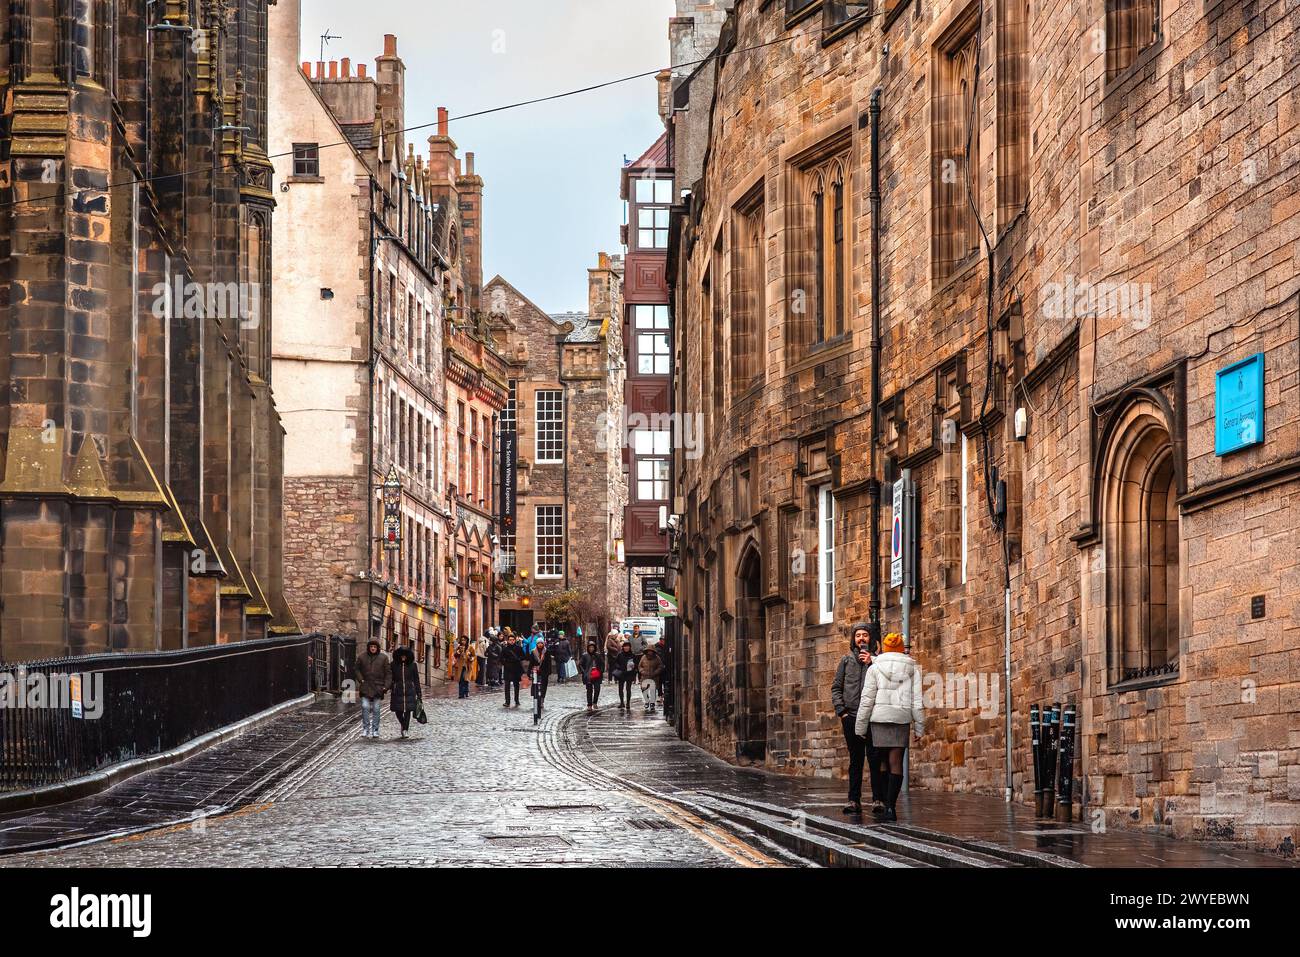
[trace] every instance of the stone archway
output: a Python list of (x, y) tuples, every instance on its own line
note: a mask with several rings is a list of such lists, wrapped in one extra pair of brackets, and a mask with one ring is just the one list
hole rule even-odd
[(763, 763), (766, 756), (768, 728), (768, 659), (765, 609), (761, 601), (763, 586), (761, 559), (758, 550), (751, 542), (738, 565), (735, 612), (736, 660), (735, 672), (736, 705), (735, 712), (737, 757)]
[(1178, 673), (1180, 626), (1180, 536), (1177, 467), (1170, 433), (1159, 408), (1147, 399), (1134, 402), (1117, 420), (1112, 443), (1104, 463), (1103, 531), (1106, 556), (1106, 591), (1109, 673), (1111, 683), (1174, 675)]

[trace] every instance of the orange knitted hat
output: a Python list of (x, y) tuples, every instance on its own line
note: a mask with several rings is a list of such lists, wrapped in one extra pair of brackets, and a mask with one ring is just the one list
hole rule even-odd
[(886, 653), (904, 653), (905, 649), (903, 638), (900, 634), (891, 632), (886, 634), (882, 641), (882, 650)]

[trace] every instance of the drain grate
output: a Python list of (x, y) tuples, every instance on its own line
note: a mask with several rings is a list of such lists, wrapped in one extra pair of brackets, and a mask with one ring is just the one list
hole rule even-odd
[(605, 806), (586, 804), (557, 804), (553, 805), (539, 804), (527, 804), (526, 809), (531, 812), (556, 812), (589, 813), (602, 812), (607, 810)]
[(482, 835), (485, 841), (495, 844), (500, 843), (509, 843), (513, 845), (518, 845), (522, 844), (535, 847), (571, 847), (573, 843), (560, 835), (552, 834), (487, 834)]
[(680, 829), (680, 825), (668, 820), (660, 818), (636, 818), (628, 820), (628, 824), (632, 827), (639, 830), (673, 830)]

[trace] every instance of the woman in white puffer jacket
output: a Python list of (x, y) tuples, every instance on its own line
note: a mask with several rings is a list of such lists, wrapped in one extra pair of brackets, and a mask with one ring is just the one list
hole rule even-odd
[(901, 636), (891, 632), (882, 640), (882, 653), (876, 656), (865, 675), (855, 729), (858, 737), (866, 737), (869, 729), (872, 741), (880, 756), (882, 772), (888, 773), (884, 810), (878, 813), (887, 821), (897, 820), (896, 803), (903, 781), (903, 755), (909, 743), (909, 724), (919, 738), (924, 729), (921, 671), (916, 661), (906, 654)]

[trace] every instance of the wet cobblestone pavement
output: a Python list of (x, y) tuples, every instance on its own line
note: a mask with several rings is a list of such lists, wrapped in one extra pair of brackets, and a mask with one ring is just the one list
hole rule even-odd
[[(385, 711), (380, 741), (360, 740), (359, 709), (330, 700), (284, 715), (174, 767), (141, 776), (94, 798), (0, 821), (0, 867), (87, 866), (522, 866), (547, 865), (707, 867), (774, 866), (800, 862), (764, 835), (792, 847), (770, 828), (746, 826), (744, 815), (754, 810), (801, 835), (821, 821), (860, 829), (842, 842), (876, 857), (864, 866), (954, 866), (879, 851), (916, 836), (927, 851), (926, 834), (947, 834), (964, 866), (1006, 866), (990, 849), (1093, 867), (1290, 867), (1275, 857), (1125, 831), (1094, 834), (1085, 826), (1038, 823), (1027, 810), (986, 796), (915, 791), (899, 800), (899, 826), (863, 843), (863, 831), (890, 827), (842, 817), (843, 782), (786, 776), (730, 765), (678, 739), (662, 717), (606, 704), (594, 717), (585, 714), (583, 688), (575, 684), (551, 687), (546, 717), (535, 727), (526, 690), (519, 709), (503, 710), (498, 693), (476, 690), (468, 702), (445, 696), (427, 700), (430, 721), (400, 740), (394, 717)], [(130, 828), (140, 832), (57, 850), (11, 853), (16, 846), (63, 831), (82, 839)], [(184, 825), (196, 809), (227, 808)]]
[[(568, 763), (557, 742), (563, 719), (586, 711), (582, 685), (551, 686), (543, 725), (535, 728), (526, 691), (517, 710), (504, 710), (497, 692), (477, 692), (467, 701), (441, 697), (427, 702), (428, 725), (414, 725), (411, 739), (399, 739), (396, 719), (385, 711), (379, 741), (360, 739), (359, 709), (350, 708), (351, 726), (322, 764), (279, 784), (271, 796), (229, 814), (206, 818), (199, 822), (81, 846), (0, 857), (0, 866), (124, 866), (381, 866), (438, 865), (753, 866), (775, 862), (698, 820), (622, 786), (590, 778)], [(149, 792), (149, 784), (142, 778), (121, 786)]]
[[(680, 740), (662, 719), (644, 717), (638, 708), (630, 718), (609, 720), (609, 712), (571, 727), (572, 745), (605, 773), (667, 797), (732, 796), (786, 808), (792, 821), (815, 815), (879, 828), (870, 814), (858, 820), (841, 815), (847, 785), (837, 780), (779, 775), (753, 768), (735, 767)], [(1012, 849), (1055, 855), (1087, 867), (1295, 867), (1294, 862), (1243, 849), (1226, 848), (1114, 828), (1096, 834), (1086, 825), (1036, 821), (1030, 809), (984, 795), (944, 793), (915, 789), (899, 798), (899, 824), (939, 832), (965, 840), (988, 842)]]

